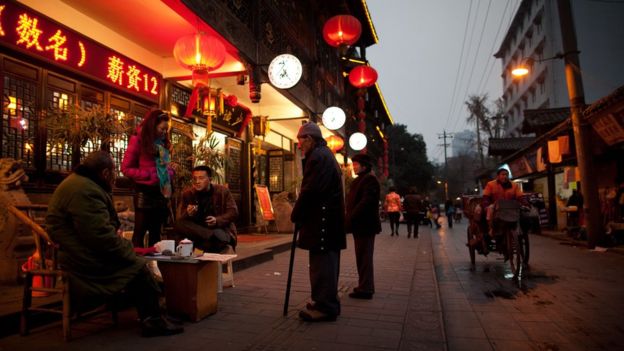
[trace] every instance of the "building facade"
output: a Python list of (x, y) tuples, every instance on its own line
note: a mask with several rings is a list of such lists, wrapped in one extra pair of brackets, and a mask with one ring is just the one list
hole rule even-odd
[[(320, 114), (329, 106), (340, 106), (347, 114), (346, 126), (334, 132), (320, 125), (325, 137), (336, 134), (346, 140), (350, 132), (358, 128), (356, 116), (364, 121), (372, 155), (382, 159), (384, 127), (393, 123), (378, 85), (367, 89), (365, 105), (357, 106), (358, 97), (364, 93), (351, 87), (346, 77), (355, 64), (366, 64), (366, 48), (378, 41), (365, 1), (348, 0), (336, 2), (158, 0), (154, 1), (130, 0), (119, 2), (72, 0), (9, 0), (0, 2), (0, 88), (3, 92), (3, 109), (0, 127), (0, 157), (21, 160), (30, 180), (23, 188), (33, 204), (46, 204), (53, 190), (89, 152), (98, 149), (104, 138), (118, 166), (121, 162), (130, 135), (149, 109), (160, 108), (172, 115), (171, 131), (174, 148), (174, 159), (187, 174), (192, 166), (193, 147), (206, 135), (213, 136), (213, 149), (227, 160), (218, 170), (220, 182), (227, 184), (237, 202), (241, 214), (238, 227), (253, 231), (257, 222), (258, 202), (255, 186), (265, 186), (270, 195), (294, 190), (297, 183), (300, 157), (296, 143), (296, 132), (304, 121), (320, 121)], [(226, 51), (224, 64), (210, 73), (208, 86), (199, 92), (201, 104), (193, 97), (197, 91), (189, 70), (179, 65), (174, 58), (173, 49), (178, 38), (199, 32), (212, 36), (222, 43)], [(80, 120), (94, 110), (100, 111), (102, 126), (124, 125), (125, 132), (93, 139), (63, 139), (53, 138), (59, 128), (56, 117), (80, 116)], [(331, 16), (350, 13), (361, 22), (362, 36), (345, 55), (324, 42), (322, 32), (324, 24)], [(279, 89), (270, 83), (267, 72), (270, 60), (283, 53), (295, 55), (302, 63), (303, 73), (300, 81), (291, 89)], [(120, 176), (113, 194), (131, 206), (132, 184)], [(345, 149), (337, 158), (341, 163), (357, 151)], [(23, 261), (26, 256), (9, 254)], [(182, 179), (177, 189), (185, 185)]]
[[(502, 67), (503, 94), (504, 108), (506, 117), (504, 136), (515, 137), (523, 134), (524, 110), (557, 108), (569, 106), (563, 59), (552, 59), (562, 52), (562, 39), (556, 0), (523, 0), (498, 51), (494, 56), (501, 59)], [(585, 100), (589, 104), (612, 92), (624, 82), (624, 73), (619, 66), (624, 58), (624, 41), (617, 39), (624, 35), (624, 25), (621, 20), (624, 15), (624, 7), (615, 3), (592, 1), (571, 1), (576, 31), (584, 84)], [(511, 71), (529, 58), (533, 60), (531, 73), (521, 78), (512, 78)]]

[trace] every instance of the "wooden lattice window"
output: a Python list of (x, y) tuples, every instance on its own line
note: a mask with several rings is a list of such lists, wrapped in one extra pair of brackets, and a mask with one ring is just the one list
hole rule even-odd
[[(70, 171), (72, 166), (72, 153), (73, 155), (72, 145), (66, 142), (64, 143), (58, 142), (54, 146), (52, 142), (46, 141), (46, 169), (48, 170), (66, 172)], [(48, 87), (47, 96), (47, 105), (48, 111), (53, 111), (66, 110), (75, 103), (75, 96), (68, 92), (57, 89), (52, 87)]]
[(38, 127), (38, 120), (36, 117), (36, 103), (38, 99), (37, 88), (36, 82), (18, 78), (8, 74), (4, 76), (3, 91), (3, 100), (2, 121), (0, 127), (0, 158), (12, 158), (18, 160), (23, 160), (25, 168), (30, 169), (34, 168), (34, 160), (35, 134)]

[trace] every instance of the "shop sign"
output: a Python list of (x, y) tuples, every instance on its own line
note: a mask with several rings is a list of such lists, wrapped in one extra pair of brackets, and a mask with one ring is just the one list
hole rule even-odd
[(608, 145), (613, 145), (620, 142), (624, 141), (624, 129), (613, 114), (604, 114), (596, 119), (592, 124), (593, 128)]
[(123, 90), (146, 97), (152, 100), (157, 100), (160, 93), (162, 78), (160, 74), (128, 58), (31, 9), (20, 4), (11, 2), (0, 2), (0, 41), (14, 48), (37, 56), (65, 67), (87, 74)]

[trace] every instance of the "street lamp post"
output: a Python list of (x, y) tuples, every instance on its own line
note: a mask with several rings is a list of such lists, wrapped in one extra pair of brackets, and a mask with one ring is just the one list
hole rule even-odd
[(576, 34), (569, 0), (557, 0), (558, 6), (564, 56), (566, 80), (570, 104), (572, 126), (575, 140), (576, 156), (581, 178), (581, 189), (584, 200), (583, 210), (585, 215), (588, 235), (588, 245), (590, 249), (595, 248), (597, 242), (601, 241), (603, 235), (601, 225), (600, 206), (596, 181), (592, 174), (593, 168), (593, 159), (591, 153), (591, 146), (589, 124), (583, 119), (582, 112), (585, 105), (585, 101), (578, 54)]
[[(593, 169), (593, 159), (591, 154), (590, 125), (583, 119), (582, 112), (585, 106), (584, 94), (577, 45), (576, 34), (569, 0), (557, 0), (563, 48), (563, 53), (558, 54), (553, 57), (539, 61), (563, 58), (565, 65), (565, 71), (568, 94), (570, 102), (570, 113), (575, 143), (576, 157), (581, 179), (581, 190), (584, 200), (583, 208), (588, 236), (588, 246), (591, 250), (601, 241), (603, 236), (600, 213), (600, 205), (596, 180), (592, 175)], [(519, 76), (528, 74), (528, 68), (522, 67), (512, 71), (512, 75)]]

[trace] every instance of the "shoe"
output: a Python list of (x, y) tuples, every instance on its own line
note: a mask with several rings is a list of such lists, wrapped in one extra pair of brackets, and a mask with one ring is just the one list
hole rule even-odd
[(327, 314), (322, 312), (314, 309), (312, 310), (307, 309), (299, 311), (299, 318), (304, 321), (309, 322), (315, 322), (334, 321), (337, 319), (337, 315)]
[(347, 295), (351, 298), (360, 299), (367, 299), (369, 300), (373, 298), (373, 293), (362, 292), (358, 291), (354, 291), (350, 293)]
[(143, 337), (147, 337), (166, 336), (178, 334), (184, 332), (184, 328), (182, 326), (178, 325), (172, 323), (163, 316), (156, 317), (149, 317), (145, 319), (142, 323), (141, 328), (141, 333)]

